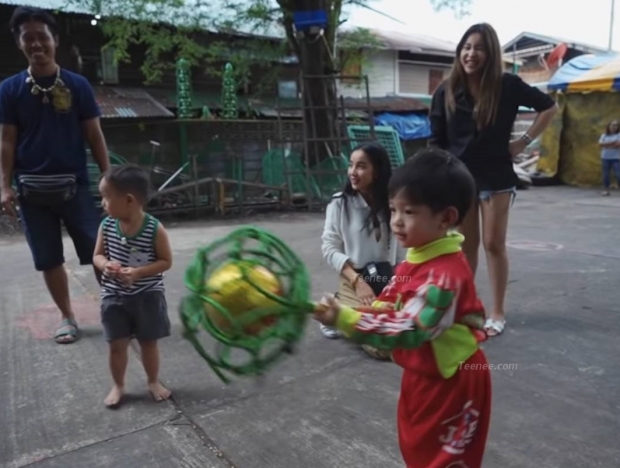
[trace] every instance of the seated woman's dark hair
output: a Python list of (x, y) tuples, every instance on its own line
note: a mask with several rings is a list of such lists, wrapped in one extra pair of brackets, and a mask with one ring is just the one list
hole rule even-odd
[[(371, 197), (370, 212), (366, 220), (364, 227), (371, 232), (373, 228), (377, 228), (382, 220), (386, 222), (389, 232), (390, 213), (388, 191), (388, 183), (392, 173), (391, 164), (389, 156), (386, 149), (380, 144), (375, 142), (371, 142), (358, 145), (353, 149), (352, 153), (356, 151), (362, 151), (368, 158), (373, 168), (374, 178), (371, 190)], [(345, 215), (348, 216), (347, 200), (348, 196), (355, 196), (356, 192), (351, 185), (351, 181), (347, 178), (343, 191), (344, 196), (343, 200)]]
[(475, 181), (463, 162), (446, 151), (435, 148), (426, 148), (419, 151), (395, 171), (389, 183), (389, 195), (391, 199), (401, 194), (413, 205), (421, 205), (428, 206), (434, 214), (440, 212), (450, 207), (456, 207), (458, 214), (457, 225), (462, 222), (471, 205), (476, 192), (476, 186)]

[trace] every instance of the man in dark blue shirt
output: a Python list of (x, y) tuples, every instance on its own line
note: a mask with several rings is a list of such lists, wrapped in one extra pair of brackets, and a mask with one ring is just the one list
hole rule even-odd
[(99, 120), (100, 112), (91, 87), (85, 78), (60, 68), (54, 59), (58, 43), (58, 28), (54, 18), (44, 11), (36, 8), (20, 7), (15, 10), (10, 25), (14, 37), (29, 63), (28, 69), (5, 80), (0, 86), (0, 119), (1, 201), (4, 212), (16, 215), (15, 204), (19, 204), (19, 212), (36, 269), (42, 271), (50, 294), (64, 317), (55, 337), (57, 343), (70, 343), (76, 341), (78, 329), (70, 299), (68, 281), (64, 263), (61, 223), (65, 225), (82, 265), (91, 264), (100, 218), (88, 185), (86, 143), (90, 145), (94, 159), (102, 172), (109, 168), (109, 159)]

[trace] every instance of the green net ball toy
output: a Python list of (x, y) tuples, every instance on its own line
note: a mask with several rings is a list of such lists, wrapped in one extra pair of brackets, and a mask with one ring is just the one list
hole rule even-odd
[[(303, 334), (309, 314), (314, 308), (310, 301), (310, 278), (305, 265), (285, 243), (269, 232), (256, 227), (242, 227), (198, 250), (193, 260), (185, 272), (185, 283), (190, 292), (181, 302), (180, 315), (185, 337), (225, 383), (229, 382), (225, 372), (242, 376), (259, 375), (265, 372), (274, 362), (287, 353), (291, 353)], [(208, 353), (200, 339), (200, 331), (205, 331), (215, 342), (214, 350)], [(240, 362), (232, 358), (234, 354), (242, 354), (246, 358)]]

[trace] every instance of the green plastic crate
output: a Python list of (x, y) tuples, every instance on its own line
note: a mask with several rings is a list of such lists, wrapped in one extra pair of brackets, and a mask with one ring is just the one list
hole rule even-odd
[(397, 131), (391, 127), (387, 126), (375, 126), (374, 128), (376, 139), (371, 139), (370, 126), (350, 126), (346, 129), (351, 142), (352, 149), (358, 145), (366, 142), (375, 141), (384, 146), (388, 153), (393, 169), (404, 163), (404, 155), (399, 135)]

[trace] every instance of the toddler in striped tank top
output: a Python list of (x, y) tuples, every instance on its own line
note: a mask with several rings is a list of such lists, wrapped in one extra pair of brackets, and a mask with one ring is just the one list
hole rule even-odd
[(131, 339), (136, 338), (139, 343), (149, 391), (157, 402), (168, 399), (172, 393), (158, 382), (159, 358), (158, 340), (170, 335), (170, 324), (167, 311), (163, 275), (172, 266), (172, 254), (167, 232), (157, 219), (145, 212), (143, 208), (147, 201), (150, 183), (148, 174), (138, 166), (126, 164), (111, 169), (102, 176), (99, 186), (103, 207), (108, 215), (100, 225), (93, 259), (95, 267), (102, 271), (101, 296), (101, 316), (105, 336), (109, 344), (110, 359), (109, 360), (113, 383), (112, 389), (104, 401), (106, 406), (114, 408), (120, 404), (124, 391), (124, 381), (128, 360), (128, 349)]

